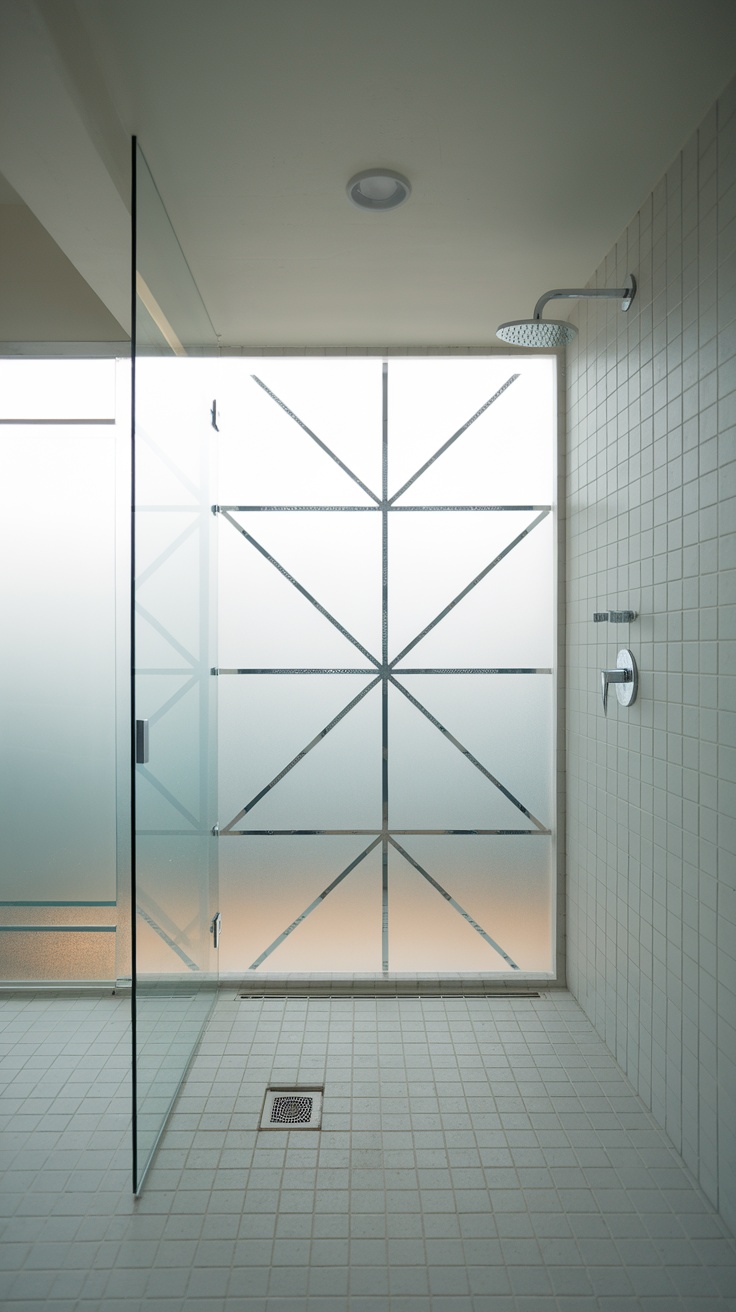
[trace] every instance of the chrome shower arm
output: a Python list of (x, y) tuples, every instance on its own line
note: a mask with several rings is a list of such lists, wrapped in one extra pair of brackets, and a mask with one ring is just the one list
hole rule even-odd
[(574, 298), (620, 298), (622, 302), (622, 311), (628, 310), (636, 294), (636, 281), (633, 274), (630, 274), (628, 284), (625, 288), (600, 289), (578, 288), (565, 288), (555, 289), (545, 292), (538, 300), (535, 307), (533, 318), (539, 321), (543, 310), (548, 301), (553, 299)]

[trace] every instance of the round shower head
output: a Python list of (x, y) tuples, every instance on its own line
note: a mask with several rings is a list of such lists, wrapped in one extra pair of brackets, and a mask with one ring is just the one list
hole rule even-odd
[(534, 319), (530, 320), (513, 321), (502, 324), (498, 329), (496, 335), (503, 341), (513, 345), (542, 348), (551, 348), (565, 346), (574, 340), (578, 330), (571, 324), (564, 321)]

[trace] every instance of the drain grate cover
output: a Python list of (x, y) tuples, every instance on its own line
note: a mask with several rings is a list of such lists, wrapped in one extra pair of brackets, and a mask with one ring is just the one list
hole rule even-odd
[(310, 1096), (281, 1095), (273, 1099), (270, 1122), (288, 1125), (306, 1123), (311, 1122), (314, 1099)]
[(260, 1129), (286, 1129), (290, 1130), (309, 1129), (319, 1129), (321, 1124), (322, 1090), (297, 1088), (283, 1089), (267, 1089), (260, 1125)]

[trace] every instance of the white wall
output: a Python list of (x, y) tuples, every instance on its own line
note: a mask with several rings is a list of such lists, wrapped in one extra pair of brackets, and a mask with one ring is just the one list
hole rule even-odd
[[(570, 985), (617, 1059), (730, 1225), (736, 1229), (736, 682), (736, 460), (736, 83), (720, 98), (592, 278), (591, 286), (622, 286), (630, 270), (639, 280), (639, 294), (628, 316), (610, 301), (579, 301), (573, 317), (581, 332), (568, 354), (567, 550), (568, 568), (568, 948)], [(599, 669), (613, 662), (620, 646), (631, 646), (641, 670), (638, 704), (626, 711), (615, 701), (606, 721), (599, 696)], [(593, 610), (637, 609), (640, 618), (629, 626), (592, 623)]]

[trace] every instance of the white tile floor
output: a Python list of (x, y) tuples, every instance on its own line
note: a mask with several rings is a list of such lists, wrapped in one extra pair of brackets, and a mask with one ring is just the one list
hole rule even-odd
[[(2, 1262), (0, 1302), (4, 1312), (449, 1312), (735, 1312), (736, 1246), (568, 993), (535, 999), (237, 1000), (230, 991), (221, 995), (140, 1200), (129, 1196), (128, 1003), (118, 998), (15, 997), (2, 1002)], [(322, 1132), (255, 1130), (268, 1083), (325, 1083)]]

